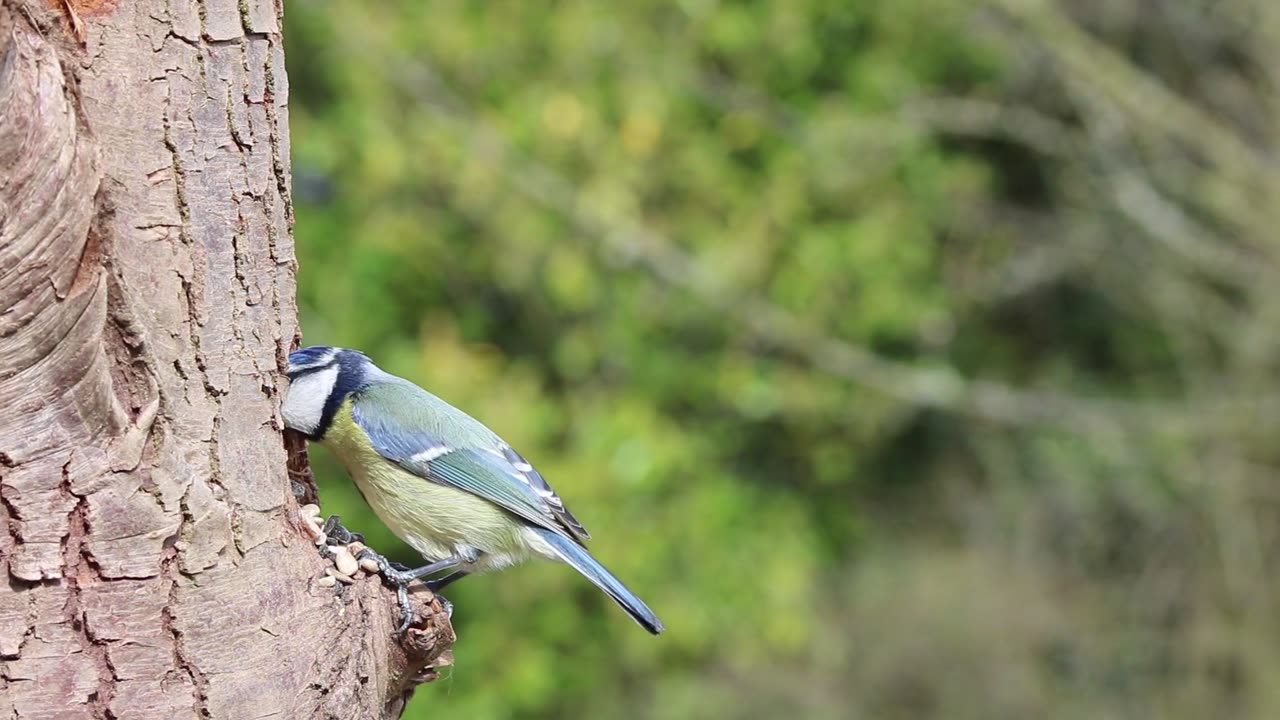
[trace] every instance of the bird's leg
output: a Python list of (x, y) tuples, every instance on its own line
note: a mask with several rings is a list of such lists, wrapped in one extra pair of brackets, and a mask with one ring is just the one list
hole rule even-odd
[[(441, 571), (447, 570), (465, 562), (465, 558), (455, 555), (436, 561), (415, 569), (409, 570), (389, 561), (383, 556), (367, 548), (359, 554), (359, 559), (371, 559), (377, 564), (381, 575), (387, 583), (395, 587), (397, 591), (397, 600), (403, 617), (397, 629), (398, 634), (402, 634), (413, 624), (414, 616), (412, 606), (409, 601), (408, 586), (411, 582)], [(442, 604), (445, 604), (451, 616), (451, 606), (441, 597)]]
[(460, 570), (451, 573), (440, 578), (424, 581), (425, 585), (434, 592), (437, 593), (445, 587), (470, 574)]
[(372, 559), (378, 564), (380, 574), (391, 583), (397, 585), (408, 585), (413, 581), (457, 566), (463, 563), (464, 559), (458, 556), (451, 556), (428, 564), (415, 569), (400, 569), (406, 567), (393, 562), (367, 548), (360, 553), (360, 559), (368, 558)]

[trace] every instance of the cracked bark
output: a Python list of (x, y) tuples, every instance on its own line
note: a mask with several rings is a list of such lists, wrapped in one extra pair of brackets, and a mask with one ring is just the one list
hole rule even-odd
[(437, 603), (419, 608), (425, 618), (402, 645), (393, 638), (394, 596), (373, 581), (357, 582), (340, 597), (315, 583), (325, 565), (297, 520), (297, 493), (314, 493), (299, 445), (282, 439), (279, 413), (280, 367), (297, 337), (288, 159), (287, 86), (279, 33), (280, 7), (271, 0), (62, 0), (47, 4), (0, 0), (0, 576), (0, 718), (397, 717), (413, 687), (447, 661), (453, 634)]

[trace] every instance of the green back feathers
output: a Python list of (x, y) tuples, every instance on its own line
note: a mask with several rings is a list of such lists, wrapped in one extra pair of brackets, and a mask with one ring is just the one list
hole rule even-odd
[(537, 470), (489, 428), (435, 395), (403, 379), (386, 376), (352, 395), (352, 416), (368, 435), (374, 447), (382, 456), (406, 470), (427, 480), (460, 489), (492, 502), (525, 521), (565, 535), (580, 543), (589, 538), (589, 534)]

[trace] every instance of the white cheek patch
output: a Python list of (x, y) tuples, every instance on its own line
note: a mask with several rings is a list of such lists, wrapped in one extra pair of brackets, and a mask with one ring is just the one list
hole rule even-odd
[(282, 414), (287, 427), (308, 434), (314, 434), (319, 427), (323, 414), (324, 407), (335, 385), (340, 369), (337, 365), (302, 376), (293, 381), (286, 391), (282, 408)]

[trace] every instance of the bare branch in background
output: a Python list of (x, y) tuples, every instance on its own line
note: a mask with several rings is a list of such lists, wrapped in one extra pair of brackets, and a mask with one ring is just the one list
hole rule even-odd
[(468, 107), (425, 62), (402, 57), (393, 65), (401, 87), (438, 121), (458, 133), (471, 148), (503, 169), (510, 183), (525, 196), (564, 215), (583, 232), (601, 241), (606, 259), (618, 265), (641, 267), (665, 284), (688, 293), (720, 311), (753, 336), (833, 376), (843, 378), (912, 405), (942, 409), (1008, 425), (1056, 425), (1092, 435), (1139, 429), (1162, 432), (1177, 432), (1256, 422), (1257, 413), (1277, 411), (1254, 398), (1225, 398), (1210, 408), (1189, 409), (1172, 400), (1129, 401), (1106, 398), (1089, 398), (1047, 390), (1020, 389), (989, 380), (968, 379), (951, 367), (920, 367), (888, 359), (862, 347), (812, 328), (795, 314), (759, 298), (740, 296), (725, 290), (725, 282), (708, 272), (696, 259), (638, 221), (582, 202), (576, 187), (550, 167), (520, 154), (500, 132)]
[(1274, 186), (1280, 179), (1280, 169), (1275, 158), (1259, 148), (1251, 147), (1232, 129), (1170, 89), (1158, 79), (1135, 66), (1110, 47), (1094, 39), (1051, 4), (1037, 0), (1000, 0), (1000, 4), (1012, 14), (1028, 24), (1047, 50), (1075, 77), (1088, 79), (1090, 87), (1109, 98), (1131, 118), (1137, 127), (1164, 134), (1204, 151), (1206, 155), (1221, 171), (1245, 187)]
[(1000, 139), (1015, 142), (1044, 155), (1055, 157), (1067, 157), (1080, 153), (1085, 145), (1079, 130), (1030, 107), (1024, 106), (1012, 106), (980, 99), (961, 97), (920, 98), (904, 107), (904, 115), (908, 121), (945, 134)]
[[(1192, 148), (1199, 163), (1208, 163), (1208, 173), (1202, 165), (1189, 173), (1203, 185), (1198, 195), (1237, 225), (1260, 237), (1278, 222), (1274, 207), (1266, 202), (1280, 191), (1280, 163), (1267, 149), (1250, 145), (1238, 132), (1220, 122), (1211, 113), (1168, 88), (1162, 81), (1129, 61), (1112, 48), (1092, 37), (1053, 5), (1039, 0), (999, 0), (999, 5), (1023, 23), (1036, 40), (1060, 65), (1063, 79), (1073, 91), (1095, 105), (1109, 107), (1123, 118), (1125, 131), (1137, 134), (1144, 144), (1161, 147), (1161, 152), (1180, 153)], [(1273, 255), (1280, 252), (1271, 238), (1259, 249)]]

